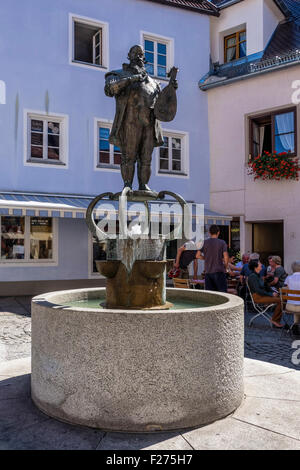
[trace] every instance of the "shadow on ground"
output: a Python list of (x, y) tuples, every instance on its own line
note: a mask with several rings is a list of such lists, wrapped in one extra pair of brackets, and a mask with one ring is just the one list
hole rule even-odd
[(133, 434), (103, 432), (99, 430), (67, 424), (51, 418), (40, 412), (31, 400), (30, 391), (30, 373), (0, 381), (0, 450), (97, 450), (134, 450), (151, 448), (160, 449), (184, 449), (191, 450), (192, 448), (178, 432), (172, 432), (153, 434)]

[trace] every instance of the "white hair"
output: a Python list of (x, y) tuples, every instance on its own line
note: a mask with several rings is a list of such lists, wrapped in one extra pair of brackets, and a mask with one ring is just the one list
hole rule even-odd
[(300, 272), (300, 261), (294, 261), (291, 266), (293, 272)]

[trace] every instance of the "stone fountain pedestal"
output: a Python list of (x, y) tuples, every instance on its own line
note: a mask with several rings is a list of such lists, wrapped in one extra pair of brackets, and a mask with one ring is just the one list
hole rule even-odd
[(165, 300), (165, 271), (166, 261), (135, 261), (133, 265), (132, 269), (129, 273), (125, 266), (121, 261), (115, 260), (109, 261), (96, 261), (97, 271), (107, 278), (105, 307), (109, 308), (118, 309), (162, 309), (169, 308), (173, 305)]
[[(104, 289), (84, 289), (71, 291), (56, 292), (35, 297), (32, 302), (32, 365), (31, 392), (34, 403), (46, 414), (66, 422), (110, 431), (147, 432), (172, 430), (200, 426), (217, 420), (231, 413), (241, 404), (243, 397), (244, 316), (242, 300), (237, 296), (206, 291), (175, 289), (167, 289), (167, 297), (173, 304), (179, 300), (192, 301), (195, 306), (179, 310), (140, 310), (96, 309), (67, 307), (69, 301), (91, 298), (104, 297)], [(213, 303), (213, 306), (199, 308), (197, 304), (202, 301)]]

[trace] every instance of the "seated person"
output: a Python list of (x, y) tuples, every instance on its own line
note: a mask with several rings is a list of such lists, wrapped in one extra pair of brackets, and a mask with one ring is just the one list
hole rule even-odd
[[(300, 292), (300, 261), (296, 261), (292, 263), (292, 268), (293, 274), (287, 277), (285, 281), (287, 287), (291, 290), (299, 290)], [(286, 311), (294, 313), (294, 323), (299, 325), (300, 327), (300, 302), (298, 301), (288, 300), (286, 306)]]
[(286, 277), (287, 279), (287, 274), (283, 267), (281, 265), (281, 258), (278, 256), (272, 256), (270, 260), (269, 259), (269, 263), (271, 267), (271, 272), (267, 273), (265, 280), (265, 281), (270, 287), (274, 287), (275, 289), (279, 289), (283, 287), (285, 283)]
[(228, 273), (230, 277), (235, 277), (240, 274), (240, 273), (242, 269), (241, 267), (237, 267), (235, 263), (235, 257), (234, 255), (230, 253), (229, 256), (229, 258), (227, 272)]
[(269, 287), (265, 287), (263, 279), (260, 275), (262, 268), (262, 264), (257, 260), (251, 260), (249, 263), (250, 274), (248, 278), (248, 283), (254, 302), (260, 304), (277, 304), (271, 321), (274, 326), (281, 328), (284, 326), (280, 322), (282, 316), (281, 301), (279, 297), (278, 293), (273, 292)]
[(273, 255), (269, 255), (271, 256), (268, 256), (268, 264), (266, 276), (269, 276), (271, 274), (273, 275), (275, 268), (272, 263), (272, 259)]
[[(242, 283), (245, 277), (248, 278), (248, 277), (251, 273), (251, 271), (249, 268), (249, 263), (245, 263), (240, 273), (241, 275), (240, 279)], [(253, 260), (260, 261), (260, 257), (258, 253), (252, 253), (249, 258), (251, 262), (251, 260)], [(262, 263), (261, 266), (260, 277), (264, 277), (266, 274), (266, 269), (264, 265)]]
[(246, 253), (242, 255), (242, 260), (236, 264), (236, 267), (242, 268), (243, 266), (249, 262), (250, 256), (250, 255)]
[[(196, 280), (198, 267), (197, 259), (200, 255), (200, 251), (197, 247), (196, 243), (192, 241), (188, 241), (178, 249), (176, 259), (174, 265), (175, 268), (181, 268), (181, 278), (185, 279), (189, 279), (189, 274), (188, 267), (192, 261), (193, 262), (194, 278)], [(198, 252), (198, 257), (197, 255)]]

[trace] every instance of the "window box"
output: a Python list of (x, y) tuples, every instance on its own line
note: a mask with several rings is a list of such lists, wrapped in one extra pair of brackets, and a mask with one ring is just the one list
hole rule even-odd
[(60, 115), (53, 115), (39, 114), (25, 111), (25, 164), (47, 164), (55, 166), (65, 167), (67, 162), (67, 118)]
[(108, 69), (108, 24), (100, 21), (80, 16), (70, 15), (70, 63), (76, 65), (98, 69)]
[(254, 175), (254, 180), (260, 179), (263, 180), (299, 180), (299, 173), (300, 169), (298, 159), (294, 158), (291, 154), (286, 152), (278, 153), (274, 152), (274, 153), (265, 152), (261, 155), (258, 155), (255, 159), (250, 161), (248, 165), (248, 172), (250, 175)]
[(14, 263), (22, 264), (27, 263), (33, 264), (50, 263), (56, 263), (56, 235), (57, 231), (54, 219), (47, 217), (11, 216), (0, 216), (0, 229), (1, 249), (0, 262), (9, 264)]

